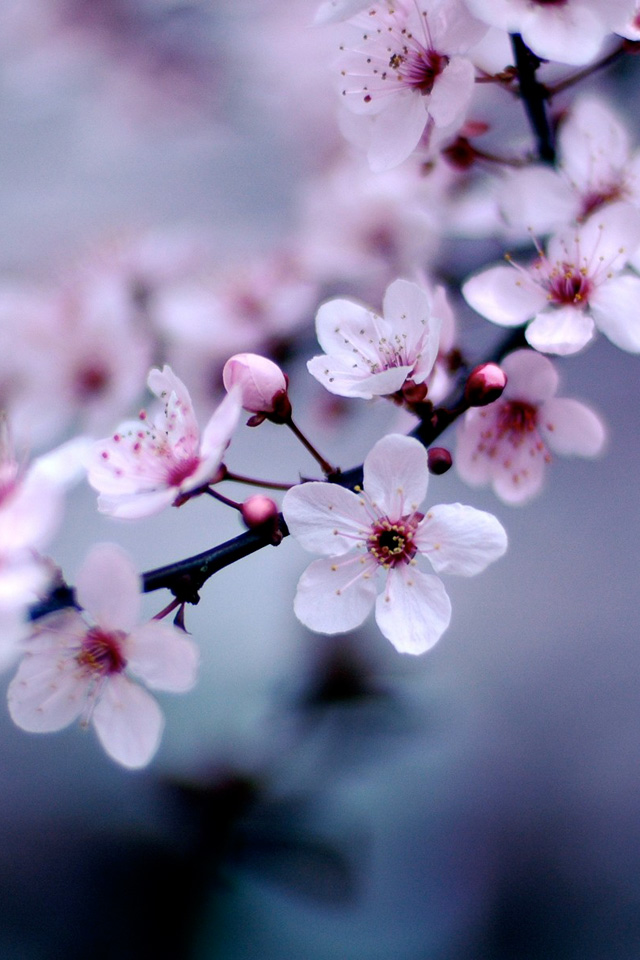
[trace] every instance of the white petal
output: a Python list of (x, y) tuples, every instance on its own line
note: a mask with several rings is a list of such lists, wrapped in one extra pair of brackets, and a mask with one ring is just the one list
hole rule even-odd
[(396, 434), (392, 434), (384, 437), (376, 443), (364, 461), (363, 486), (365, 492), (381, 514), (395, 520), (416, 510), (426, 496), (429, 477), (427, 451), (417, 439)]
[(379, 361), (377, 351), (369, 344), (370, 339), (377, 342), (379, 337), (375, 314), (363, 304), (343, 298), (338, 298), (326, 302), (320, 306), (316, 316), (316, 333), (319, 344), (325, 353), (370, 374), (372, 365)]
[(240, 390), (233, 388), (225, 397), (214, 412), (203, 431), (201, 442), (201, 454), (208, 476), (200, 480), (201, 471), (197, 471), (198, 475), (198, 485), (203, 483), (214, 474), (221, 461), (233, 433), (238, 423), (242, 409), (240, 401)]
[(371, 527), (371, 522), (363, 502), (356, 494), (337, 485), (323, 482), (309, 482), (291, 488), (285, 495), (282, 505), (283, 515), (291, 533), (306, 550), (330, 556), (338, 556), (352, 549), (357, 541), (367, 537)]
[(499, 196), (500, 208), (507, 222), (512, 226), (530, 229), (537, 235), (545, 233), (574, 219), (579, 212), (579, 201), (565, 180), (556, 171), (547, 167), (535, 166), (530, 168), (519, 170), (510, 175), (502, 186)]
[[(390, 284), (385, 294), (383, 307), (384, 317), (394, 333), (401, 335), (405, 343), (405, 356), (414, 360), (417, 351), (421, 354), (419, 362), (420, 381), (426, 379), (432, 368), (438, 355), (442, 318), (433, 314), (432, 299), (424, 288), (414, 283), (400, 279)], [(448, 307), (445, 300), (444, 305)]]
[(507, 377), (507, 385), (503, 393), (503, 399), (516, 399), (537, 405), (550, 399), (556, 392), (559, 380), (558, 374), (550, 360), (533, 350), (524, 349), (513, 352), (503, 359), (500, 365)]
[(458, 503), (432, 507), (418, 527), (415, 538), (419, 551), (428, 557), (436, 571), (467, 576), (474, 575), (484, 570), (486, 566), (503, 555), (507, 547), (507, 535), (501, 524), (492, 514)]
[(89, 684), (76, 669), (76, 665), (72, 658), (60, 659), (51, 653), (28, 653), (24, 657), (8, 689), (8, 708), (13, 721), (22, 729), (32, 732), (52, 732), (64, 728), (80, 716), (86, 704)]
[(90, 550), (77, 576), (76, 583), (76, 595), (80, 606), (87, 610), (96, 622), (106, 630), (121, 630), (128, 632), (139, 619), (141, 599), (141, 580), (129, 555), (116, 544), (106, 543), (98, 543)]
[(341, 396), (365, 399), (393, 394), (402, 387), (412, 370), (411, 366), (396, 367), (371, 375), (364, 373), (360, 366), (355, 368), (353, 364), (324, 355), (320, 355), (307, 362), (308, 370), (329, 392)]
[(448, 626), (451, 618), (451, 604), (441, 579), (432, 575), (425, 575), (413, 566), (402, 565), (389, 572), (385, 589), (376, 602), (376, 621), (381, 631), (399, 652), (417, 655), (426, 651), (434, 645)]
[(99, 512), (120, 519), (140, 519), (154, 514), (171, 505), (179, 492), (175, 486), (149, 492), (132, 493), (124, 496), (112, 496), (105, 494), (99, 495), (97, 502)]
[(199, 658), (199, 650), (195, 643), (187, 637), (183, 631), (170, 624), (153, 620), (134, 629), (127, 638), (126, 655), (128, 668), (143, 680), (150, 688), (182, 693), (192, 688), (196, 681)]
[(146, 691), (120, 674), (109, 678), (93, 711), (92, 721), (104, 749), (115, 761), (129, 768), (139, 768), (149, 764), (159, 745), (164, 723), (161, 711), (155, 699)]
[(597, 326), (611, 342), (623, 350), (633, 353), (640, 353), (640, 278), (629, 275), (623, 275), (614, 278), (596, 290), (590, 301), (594, 318)]
[(539, 429), (551, 449), (558, 454), (591, 457), (596, 456), (602, 452), (606, 438), (605, 426), (596, 413), (584, 404), (572, 398), (552, 398), (539, 412)]
[[(429, 99), (428, 110), (430, 115), (437, 126), (445, 126), (464, 120), (474, 89), (474, 78), (475, 70), (470, 60), (460, 57), (453, 57), (440, 75), (435, 81), (432, 94)], [(469, 16), (466, 12), (461, 16)]]
[(301, 576), (294, 602), (294, 611), (299, 620), (312, 630), (323, 633), (333, 634), (353, 629), (362, 623), (372, 608), (377, 590), (374, 577), (376, 564), (369, 556), (359, 554), (344, 560), (339, 558), (315, 560)]
[(428, 115), (424, 99), (418, 91), (404, 91), (390, 98), (388, 107), (371, 119), (371, 139), (367, 155), (372, 172), (382, 172), (397, 166), (409, 157), (418, 144), (427, 123)]
[(525, 336), (527, 341), (534, 349), (559, 355), (569, 355), (577, 352), (593, 339), (595, 328), (591, 316), (583, 310), (570, 306), (558, 308), (550, 307), (537, 315), (527, 329)]
[(471, 307), (483, 316), (495, 323), (505, 326), (519, 326), (535, 315), (546, 302), (546, 294), (542, 287), (537, 284), (524, 272), (514, 267), (506, 265), (497, 265), (471, 277), (462, 287), (462, 294)]

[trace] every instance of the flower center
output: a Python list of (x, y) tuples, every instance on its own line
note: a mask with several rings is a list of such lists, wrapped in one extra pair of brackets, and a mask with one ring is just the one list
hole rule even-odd
[(609, 187), (604, 187), (600, 190), (596, 190), (583, 197), (582, 208), (580, 216), (580, 220), (584, 220), (591, 214), (602, 207), (614, 202), (624, 199), (625, 191), (621, 184), (614, 184)]
[(551, 273), (548, 280), (549, 300), (559, 305), (570, 305), (577, 306), (586, 305), (593, 287), (592, 283), (585, 269), (579, 270), (569, 263), (557, 264)]
[(174, 486), (179, 487), (183, 481), (194, 473), (200, 462), (200, 458), (195, 455), (183, 459), (177, 460), (171, 464), (167, 472), (166, 481), (169, 486)]
[(440, 54), (436, 51), (419, 46), (414, 49), (409, 49), (406, 45), (400, 53), (395, 53), (390, 57), (389, 65), (392, 69), (397, 70), (400, 79), (408, 86), (419, 91), (425, 95), (431, 94), (436, 78), (443, 72), (449, 61), (448, 57)]
[(76, 373), (75, 382), (75, 390), (80, 400), (87, 400), (104, 392), (108, 386), (111, 378), (109, 372), (102, 366), (98, 364), (92, 364), (82, 368)]
[(97, 626), (88, 630), (83, 639), (81, 649), (76, 656), (76, 660), (79, 665), (86, 667), (92, 672), (103, 676), (122, 672), (126, 665), (126, 660), (122, 652), (122, 641), (126, 635), (121, 631), (106, 632)]
[(516, 441), (526, 434), (537, 430), (538, 412), (536, 407), (526, 402), (514, 400), (506, 403), (500, 409), (497, 422), (498, 438), (502, 438), (507, 433), (512, 441)]
[(371, 528), (371, 532), (366, 541), (367, 548), (379, 564), (385, 568), (394, 567), (401, 563), (408, 563), (416, 554), (417, 548), (414, 542), (415, 531), (423, 515), (418, 513), (414, 513), (393, 522), (387, 517), (380, 518)]

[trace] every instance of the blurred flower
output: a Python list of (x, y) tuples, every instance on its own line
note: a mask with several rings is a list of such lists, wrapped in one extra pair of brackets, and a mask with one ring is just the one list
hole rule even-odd
[(138, 625), (140, 610), (140, 579), (129, 556), (114, 544), (97, 544), (92, 548), (78, 574), (76, 596), (89, 617), (72, 608), (49, 615), (35, 626), (16, 676), (9, 686), (8, 700), (11, 717), (20, 728), (33, 732), (50, 732), (62, 729), (80, 717), (84, 726), (92, 722), (103, 747), (112, 758), (126, 767), (135, 768), (147, 765), (159, 746), (163, 723), (162, 714), (155, 699), (127, 676), (127, 670), (139, 677), (151, 688), (179, 692), (188, 691), (195, 684), (198, 654), (195, 644), (178, 628), (155, 620)]
[(606, 433), (602, 421), (589, 407), (573, 399), (556, 397), (559, 376), (550, 360), (531, 350), (520, 350), (509, 355), (500, 364), (507, 376), (507, 383), (501, 398), (488, 406), (469, 410), (458, 430), (455, 463), (462, 480), (474, 486), (490, 484), (499, 498), (510, 504), (524, 503), (538, 494), (542, 488), (545, 465), (551, 461), (550, 450), (560, 455), (596, 456), (603, 450)]
[(160, 412), (150, 417), (143, 411), (137, 421), (123, 422), (113, 437), (95, 444), (90, 458), (88, 480), (99, 493), (98, 506), (100, 511), (116, 517), (137, 518), (153, 514), (172, 504), (179, 505), (182, 496), (213, 481), (238, 421), (241, 407), (235, 392), (228, 394), (212, 415), (201, 437), (187, 388), (166, 364), (163, 370), (152, 369), (148, 378), (149, 389), (163, 402)]
[[(451, 613), (450, 601), (440, 578), (421, 573), (416, 567), (416, 553), (427, 557), (436, 571), (467, 576), (479, 573), (506, 551), (507, 541), (504, 529), (493, 515), (460, 504), (438, 505), (423, 514), (417, 509), (426, 495), (429, 475), (427, 452), (416, 439), (390, 434), (377, 443), (365, 459), (363, 488), (355, 493), (331, 483), (311, 482), (294, 487), (284, 496), (283, 513), (292, 535), (308, 550), (324, 554), (326, 558), (314, 561), (301, 577), (294, 604), (295, 613), (305, 626), (322, 633), (337, 633), (359, 627), (375, 603), (376, 620), (382, 632), (400, 652), (419, 654), (431, 648), (449, 625)], [(378, 598), (375, 577), (378, 570), (385, 574), (385, 586)]]

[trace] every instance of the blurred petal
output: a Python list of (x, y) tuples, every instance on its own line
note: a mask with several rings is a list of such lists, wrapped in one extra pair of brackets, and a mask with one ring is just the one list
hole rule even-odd
[(92, 720), (101, 743), (108, 754), (117, 762), (128, 768), (140, 768), (148, 764), (159, 747), (164, 722), (160, 708), (154, 698), (139, 686), (120, 674), (109, 678), (93, 711)]

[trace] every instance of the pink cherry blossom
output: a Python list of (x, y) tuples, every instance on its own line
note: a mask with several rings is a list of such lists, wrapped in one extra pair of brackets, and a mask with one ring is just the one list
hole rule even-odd
[(557, 397), (558, 375), (550, 360), (531, 350), (519, 350), (506, 357), (501, 365), (507, 376), (507, 384), (500, 399), (488, 406), (469, 410), (458, 430), (455, 464), (462, 479), (474, 486), (491, 484), (496, 495), (509, 504), (521, 504), (536, 496), (542, 488), (546, 465), (552, 461), (551, 452), (569, 456), (593, 457), (601, 453), (605, 440), (605, 428), (597, 414), (578, 400)]
[(437, 127), (453, 128), (463, 122), (473, 93), (475, 73), (472, 61), (463, 55), (486, 34), (487, 27), (475, 19), (461, 0), (442, 0), (428, 7), (411, 0), (398, 0), (391, 5), (379, 2), (353, 17), (345, 26), (345, 36), (337, 63), (343, 103), (352, 113), (369, 117), (367, 147), (370, 166), (375, 172), (388, 169), (404, 161), (417, 146), (429, 121)]
[[(429, 477), (427, 451), (413, 438), (392, 434), (381, 439), (365, 459), (363, 488), (354, 492), (331, 483), (311, 482), (291, 488), (284, 497), (283, 512), (291, 533), (305, 549), (323, 554), (323, 558), (312, 563), (300, 579), (294, 605), (296, 615), (308, 628), (323, 633), (337, 633), (359, 627), (374, 605), (378, 627), (400, 652), (420, 654), (435, 644), (450, 622), (451, 605), (442, 581), (417, 569), (416, 555), (427, 556), (435, 571), (467, 576), (477, 574), (506, 551), (507, 540), (505, 531), (494, 516), (462, 504), (438, 505), (423, 513), (417, 510), (426, 495)], [(378, 573), (384, 575), (384, 587), (379, 596), (375, 580)]]
[(310, 373), (331, 392), (339, 395), (370, 399), (375, 396), (390, 396), (400, 390), (410, 381), (422, 385), (432, 372), (437, 357), (442, 319), (434, 311), (434, 301), (427, 288), (399, 278), (388, 287), (384, 298), (382, 316), (357, 301), (338, 298), (328, 301), (321, 306), (316, 317), (317, 338), (326, 355), (314, 357), (307, 365)]
[(587, 63), (597, 55), (604, 39), (614, 28), (614, 24), (624, 21), (626, 17), (630, 17), (633, 9), (633, 0), (556, 0), (552, 2), (545, 0), (467, 0), (469, 9), (486, 23), (512, 33), (519, 33), (532, 51), (541, 58), (575, 65)]
[(287, 392), (287, 380), (281, 369), (270, 359), (254, 354), (244, 353), (235, 355), (228, 360), (223, 369), (223, 382), (227, 392), (237, 386), (242, 407), (246, 410), (258, 414), (273, 412), (278, 398)]
[(623, 204), (617, 204), (591, 217), (582, 227), (563, 231), (550, 239), (546, 255), (541, 251), (538, 259), (528, 268), (511, 265), (498, 265), (483, 271), (467, 280), (462, 289), (464, 297), (471, 306), (489, 320), (503, 326), (518, 326), (532, 319), (526, 331), (526, 338), (530, 345), (543, 352), (565, 355), (577, 352), (590, 342), (598, 329), (620, 348), (632, 352), (640, 352), (640, 323), (636, 307), (640, 297), (640, 278), (623, 269), (640, 242), (640, 220), (633, 209)]
[(140, 579), (129, 556), (115, 544), (96, 544), (87, 556), (77, 578), (76, 596), (84, 612), (69, 608), (49, 615), (37, 623), (26, 645), (25, 655), (7, 693), (11, 717), (20, 728), (33, 732), (54, 732), (80, 718), (85, 727), (91, 722), (106, 752), (119, 763), (131, 769), (147, 765), (158, 748), (164, 720), (156, 700), (128, 676), (131, 672), (151, 688), (183, 693), (195, 684), (198, 656), (196, 645), (173, 625), (154, 620), (138, 624), (141, 604)]
[(89, 461), (88, 480), (99, 493), (98, 506), (100, 511), (120, 518), (138, 518), (155, 513), (172, 504), (179, 503), (182, 496), (213, 481), (238, 420), (241, 408), (235, 392), (228, 394), (212, 415), (201, 437), (188, 391), (180, 380), (166, 364), (163, 370), (152, 369), (148, 378), (149, 389), (163, 402), (159, 412), (150, 416), (143, 411), (138, 420), (123, 422), (112, 437), (95, 444)]

